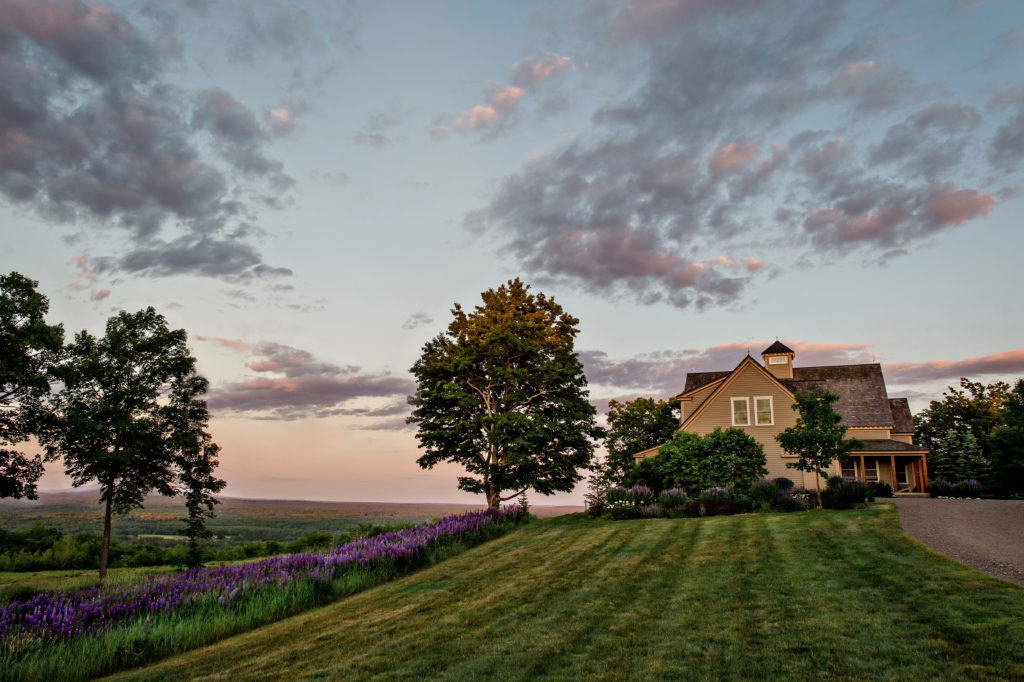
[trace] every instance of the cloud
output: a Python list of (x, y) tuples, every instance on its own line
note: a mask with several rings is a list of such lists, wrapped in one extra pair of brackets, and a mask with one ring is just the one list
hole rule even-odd
[(720, 175), (740, 168), (748, 163), (756, 155), (758, 148), (757, 144), (753, 142), (739, 143), (734, 142), (719, 147), (712, 152), (708, 164), (713, 173)]
[(885, 374), (890, 383), (911, 384), (937, 380), (951, 380), (963, 377), (975, 378), (981, 375), (1001, 375), (1005, 377), (1024, 375), (1024, 348), (956, 361), (941, 361), (888, 363), (884, 365)]
[(907, 176), (918, 176), (929, 182), (934, 181), (947, 171), (960, 163), (965, 149), (970, 139), (969, 133), (978, 127), (983, 119), (974, 107), (957, 103), (933, 102), (907, 118), (902, 122), (889, 127), (883, 140), (870, 149), (870, 163), (875, 164), (896, 163)]
[[(166, 81), (181, 46), (162, 26), (146, 32), (108, 4), (68, 0), (8, 0), (0, 4), (0, 158), (0, 198), (33, 211), (48, 222), (119, 231), (127, 237), (123, 254), (100, 257), (103, 272), (142, 272), (153, 275), (192, 274), (231, 278), (243, 277), (263, 260), (244, 232), (232, 229), (246, 214), (246, 202), (278, 198), (292, 185), (281, 164), (267, 153), (272, 131), (259, 121), (250, 108), (220, 87), (190, 92)], [(186, 248), (210, 247), (227, 258), (221, 265), (197, 252), (185, 257)], [(270, 191), (265, 195), (253, 181)]]
[(200, 335), (196, 337), (197, 340), (212, 343), (231, 350), (238, 351), (248, 351), (252, 346), (252, 344), (238, 339), (229, 339), (221, 337), (209, 337)]
[(468, 112), (463, 113), (453, 124), (454, 130), (464, 133), (495, 129), (507, 124), (507, 118), (511, 116), (519, 102), (526, 93), (525, 89), (518, 87), (507, 87), (494, 91), (488, 99), (488, 104), (475, 106)]
[[(287, 420), (335, 415), (378, 416), (373, 410), (350, 404), (366, 398), (391, 398), (394, 403), (415, 391), (415, 382), (409, 378), (398, 377), (385, 373), (365, 373), (357, 365), (341, 366), (320, 360), (307, 351), (278, 343), (264, 342), (250, 346), (251, 357), (245, 364), (254, 375), (210, 390), (208, 401), (211, 410), (217, 413), (242, 413), (261, 418)], [(384, 410), (389, 414), (396, 414), (391, 410)]]
[(513, 65), (510, 76), (510, 81), (513, 85), (526, 90), (532, 90), (556, 77), (571, 67), (571, 61), (569, 57), (548, 54), (537, 60), (530, 56)]
[[(972, 103), (948, 96), (942, 83), (925, 82), (913, 62), (885, 57), (887, 35), (853, 17), (853, 3), (821, 3), (810, 7), (746, 0), (635, 0), (621, 4), (597, 1), (584, 4), (577, 27), (582, 56), (574, 60), (611, 77), (622, 73), (623, 89), (594, 109), (590, 126), (501, 179), (484, 205), (465, 214), (464, 226), (489, 242), (527, 276), (599, 295), (698, 309), (742, 303), (753, 284), (792, 263), (815, 264), (858, 255), (881, 263), (989, 214), (999, 190), (979, 186), (975, 149), (983, 149), (993, 127)], [(997, 132), (989, 154), (994, 164), (1019, 177), (1024, 157), (1024, 115), (1010, 120)], [(738, 261), (747, 257), (773, 265), (759, 271), (728, 268), (717, 257)], [(502, 120), (499, 116), (481, 110), (480, 125)]]
[(270, 127), (276, 135), (286, 135), (294, 132), (297, 126), (293, 112), (286, 107), (281, 107), (276, 109), (270, 109), (265, 112), (266, 119)]
[[(512, 85), (504, 87), (490, 86), (485, 104), (477, 105), (457, 117), (452, 124), (452, 129), (460, 133), (475, 133), (487, 137), (493, 137), (512, 128), (516, 119), (516, 114), (523, 100), (530, 94), (555, 79), (562, 73), (571, 67), (571, 59), (567, 57), (549, 54), (537, 59), (530, 56), (513, 65), (510, 71), (510, 80)], [(565, 96), (555, 95), (541, 103), (540, 116), (549, 116), (566, 108)], [(425, 129), (434, 140), (444, 139), (448, 134), (448, 128), (443, 125), (444, 117), (438, 117)]]
[[(732, 370), (749, 353), (760, 362), (760, 352), (772, 344), (772, 339), (746, 342), (732, 342), (701, 349), (667, 350), (644, 354), (621, 360), (611, 360), (604, 351), (581, 351), (579, 355), (589, 383), (617, 393), (636, 391), (629, 395), (651, 395), (665, 397), (678, 394), (685, 386), (685, 377), (688, 372), (719, 371)], [(797, 364), (801, 366), (814, 366), (874, 362), (870, 344), (815, 343), (796, 340), (784, 340), (785, 344), (794, 350)]]
[(388, 136), (381, 133), (370, 133), (359, 131), (354, 135), (353, 140), (356, 144), (378, 149), (388, 146), (392, 143), (392, 139)]
[(402, 329), (407, 330), (412, 330), (419, 326), (432, 323), (434, 319), (426, 313), (421, 311), (413, 314), (402, 324)]

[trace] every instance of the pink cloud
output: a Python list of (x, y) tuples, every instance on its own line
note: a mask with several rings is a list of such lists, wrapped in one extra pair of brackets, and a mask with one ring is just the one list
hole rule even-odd
[(513, 84), (527, 89), (531, 89), (557, 76), (571, 66), (571, 61), (569, 57), (560, 57), (556, 55), (546, 55), (537, 61), (531, 56), (513, 65), (510, 79)]
[(886, 375), (892, 380), (908, 383), (914, 383), (942, 379), (957, 379), (961, 377), (975, 377), (979, 375), (1015, 375), (1024, 374), (1024, 348), (956, 361), (939, 361), (892, 363), (885, 365)]
[(236, 351), (248, 351), (252, 346), (252, 344), (236, 339), (230, 339), (219, 337), (196, 336), (196, 340), (212, 343)]
[(995, 196), (981, 193), (974, 190), (968, 190), (951, 188), (931, 198), (927, 203), (925, 210), (936, 224), (950, 224), (961, 225), (970, 220), (987, 214), (992, 208), (995, 202)]
[(269, 124), (274, 133), (280, 135), (284, 135), (293, 132), (296, 127), (296, 123), (292, 114), (286, 106), (281, 108), (268, 110), (266, 113), (266, 117)]
[(758, 146), (755, 142), (734, 142), (719, 147), (713, 151), (709, 158), (708, 165), (714, 174), (719, 175), (736, 170), (747, 164), (757, 154)]
[(526, 93), (525, 89), (520, 87), (508, 87), (498, 91), (490, 97), (488, 105), (477, 105), (469, 112), (464, 114), (453, 123), (454, 129), (460, 132), (468, 132), (495, 127), (501, 117), (512, 112), (518, 103)]
[(111, 293), (111, 289), (102, 289), (93, 292), (90, 298), (94, 301), (101, 301), (107, 298)]

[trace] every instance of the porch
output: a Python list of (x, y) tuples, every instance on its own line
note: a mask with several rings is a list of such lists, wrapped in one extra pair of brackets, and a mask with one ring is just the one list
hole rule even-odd
[(925, 493), (929, 485), (926, 457), (928, 450), (914, 445), (892, 440), (884, 441), (865, 441), (869, 448), (852, 452), (850, 458), (841, 464), (841, 472), (844, 477), (853, 478), (868, 483), (882, 482), (890, 485), (895, 494)]

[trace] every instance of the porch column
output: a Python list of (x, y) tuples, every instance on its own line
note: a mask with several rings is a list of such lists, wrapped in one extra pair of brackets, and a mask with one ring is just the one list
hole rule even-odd
[(922, 455), (921, 458), (923, 481), (924, 479), (924, 490), (921, 491), (924, 493), (929, 486), (929, 480), (927, 466), (926, 455)]
[(892, 487), (894, 494), (898, 488), (898, 479), (896, 474), (895, 463), (895, 456), (891, 454), (891, 475)]
[(860, 455), (860, 481), (866, 483), (865, 463), (865, 459), (864, 455)]

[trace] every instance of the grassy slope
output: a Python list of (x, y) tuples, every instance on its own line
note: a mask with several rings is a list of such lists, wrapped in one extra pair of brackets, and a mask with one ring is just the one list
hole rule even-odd
[(936, 555), (902, 533), (891, 506), (862, 511), (601, 523), (573, 517), (540, 521), (431, 568), (327, 606), (123, 676), (140, 679), (214, 678), (218, 679), (365, 678), (527, 679), (724, 678), (1024, 678), (1024, 589), (988, 577)]

